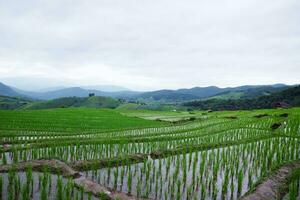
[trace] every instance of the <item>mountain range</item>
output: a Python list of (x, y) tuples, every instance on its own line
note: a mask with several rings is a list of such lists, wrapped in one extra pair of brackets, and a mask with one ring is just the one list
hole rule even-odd
[(265, 109), (277, 107), (283, 108), (294, 107), (300, 106), (300, 85), (296, 86), (290, 87), (280, 91), (274, 92), (268, 95), (263, 95), (251, 98), (227, 99), (216, 98), (212, 98), (205, 100), (199, 100), (182, 103), (184, 104), (182, 105), (190, 109), (209, 110), (243, 110), (256, 109), (260, 109), (264, 108)]
[(21, 97), (29, 98), (37, 100), (48, 100), (66, 97), (87, 97), (91, 92), (96, 96), (104, 96), (116, 98), (120, 98), (125, 99), (131, 101), (150, 102), (171, 103), (182, 102), (194, 100), (198, 100), (210, 98), (229, 98), (233, 97), (244, 98), (251, 98), (263, 95), (267, 95), (273, 92), (277, 92), (282, 90), (288, 88), (289, 86), (283, 84), (267, 85), (248, 85), (236, 87), (219, 88), (215, 86), (203, 87), (196, 87), (188, 89), (168, 90), (161, 90), (146, 92), (141, 92), (126, 90), (126, 88), (115, 86), (94, 86), (94, 87), (99, 89), (101, 88), (107, 91), (98, 90), (93, 88), (93, 86), (78, 87), (71, 87), (41, 92), (35, 91), (26, 91), (11, 87), (0, 82), (0, 95), (4, 96)]
[(92, 89), (86, 89), (79, 87), (73, 87), (44, 92), (30, 92), (17, 89), (0, 83), (0, 109), (42, 109), (55, 108), (78, 107), (103, 108), (140, 109), (177, 109), (226, 110), (247, 109), (272, 108), (276, 103), (281, 102), (289, 104), (291, 106), (300, 106), (300, 86), (288, 86), (283, 84), (267, 85), (260, 85), (256, 86), (250, 85), (235, 87), (221, 88), (213, 86), (207, 87), (196, 87), (188, 89), (168, 90), (162, 90), (147, 92), (123, 91), (109, 92)]

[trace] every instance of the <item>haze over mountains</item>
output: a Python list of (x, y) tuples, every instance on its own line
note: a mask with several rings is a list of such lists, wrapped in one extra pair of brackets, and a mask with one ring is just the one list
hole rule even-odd
[(87, 97), (90, 93), (94, 93), (96, 97), (97, 96), (104, 96), (116, 98), (122, 98), (130, 100), (138, 100), (148, 102), (154, 101), (163, 102), (179, 102), (202, 99), (211, 98), (217, 95), (220, 98), (225, 98), (239, 94), (239, 98), (248, 97), (253, 97), (257, 96), (270, 94), (270, 93), (282, 90), (289, 86), (283, 84), (267, 85), (256, 85), (258, 86), (248, 85), (236, 87), (220, 88), (215, 86), (205, 87), (196, 87), (188, 89), (168, 90), (161, 90), (146, 92), (142, 92), (132, 91), (127, 89), (123, 87), (115, 86), (91, 86), (79, 87), (57, 88), (49, 89), (46, 91), (26, 91), (11, 87), (0, 82), (0, 95), (4, 96), (25, 97), (40, 100), (48, 100), (60, 98), (65, 97)]

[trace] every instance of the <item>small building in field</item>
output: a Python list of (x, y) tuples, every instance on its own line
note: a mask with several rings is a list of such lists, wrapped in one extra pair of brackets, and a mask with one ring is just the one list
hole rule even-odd
[(91, 97), (95, 96), (95, 93), (89, 93), (89, 97)]
[(276, 108), (289, 108), (290, 106), (288, 103), (284, 102), (275, 102), (273, 106)]

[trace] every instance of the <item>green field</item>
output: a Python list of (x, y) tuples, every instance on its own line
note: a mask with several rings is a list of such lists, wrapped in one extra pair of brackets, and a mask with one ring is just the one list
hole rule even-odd
[[(34, 199), (128, 199), (138, 197), (146, 199), (238, 199), (253, 189), (276, 169), (289, 162), (300, 162), (300, 108), (245, 111), (221, 111), (217, 112), (197, 111), (190, 112), (180, 111), (111, 110), (107, 109), (66, 108), (65, 109), (13, 111), (0, 111), (1, 160), (0, 170), (3, 174), (0, 180), (1, 193), (3, 199), (25, 199), (29, 196)], [(82, 177), (86, 178), (102, 188), (94, 192), (83, 186), (76, 176), (66, 175), (62, 168), (50, 166), (38, 167), (34, 165), (42, 159), (47, 160), (58, 159), (80, 173)], [(299, 183), (300, 177), (296, 170), (286, 185), (289, 189), (282, 193), (280, 199), (299, 199)], [(108, 194), (104, 188), (108, 188), (112, 193)], [(25, 168), (24, 163), (30, 163)]]
[(151, 121), (138, 118), (128, 117), (110, 109), (93, 109), (79, 108), (65, 109), (60, 109), (35, 110), (11, 111), (0, 110), (0, 130), (5, 131), (9, 130), (30, 131), (38, 131), (61, 132), (101, 132), (101, 131), (129, 129), (147, 127), (152, 127), (164, 125), (164, 123), (155, 121)]

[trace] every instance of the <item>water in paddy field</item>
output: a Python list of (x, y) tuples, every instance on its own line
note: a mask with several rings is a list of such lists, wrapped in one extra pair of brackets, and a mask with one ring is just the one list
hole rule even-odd
[[(183, 156), (177, 157), (171, 157), (171, 164), (169, 169), (167, 169), (167, 159), (160, 159), (153, 160), (149, 158), (146, 164), (146, 171), (143, 171), (145, 167), (145, 163), (136, 164), (115, 168), (107, 169), (109, 168), (98, 170), (96, 173), (91, 171), (86, 175), (91, 179), (112, 189), (128, 193), (129, 192), (128, 183), (129, 174), (132, 173), (132, 184), (131, 193), (136, 196), (138, 195), (148, 197), (154, 199), (175, 199), (177, 195), (180, 195), (179, 199), (201, 199), (206, 195), (205, 199), (222, 199), (222, 195), (221, 193), (224, 174), (224, 169), (219, 169), (217, 174), (216, 183), (213, 182), (213, 165), (208, 166), (202, 176), (199, 173), (200, 169), (199, 168), (201, 160), (201, 155), (198, 154), (198, 158), (197, 166), (195, 170), (196, 172), (194, 176), (194, 184), (193, 181), (193, 166), (187, 166), (186, 184), (183, 184), (183, 170), (179, 169), (178, 175), (174, 179), (176, 168), (176, 162), (183, 159)], [(229, 183), (230, 185), (232, 180), (234, 187), (232, 191), (229, 187), (223, 199), (238, 199), (237, 178), (235, 174)], [(248, 189), (248, 173), (249, 169), (247, 169), (242, 185), (242, 190), (240, 191), (240, 195), (244, 194)], [(194, 160), (197, 153), (192, 153), (192, 160)], [(152, 167), (148, 172), (147, 165)], [(189, 155), (185, 155), (188, 163)], [(181, 180), (181, 185), (180, 187), (177, 181)], [(138, 185), (142, 185), (139, 192)], [(257, 180), (255, 175), (252, 180)], [(209, 151), (208, 156), (210, 155), (211, 151)]]
[[(8, 173), (2, 173), (1, 175), (3, 183), (2, 188), (2, 197), (1, 199), (5, 200), (14, 199), (18, 199), (22, 200), (25, 193), (25, 188), (27, 185), (27, 177), (25, 172), (16, 172), (13, 183), (10, 180)], [(86, 193), (81, 193), (81, 191), (75, 187), (68, 188), (67, 185), (72, 183), (72, 179), (68, 179), (61, 177), (62, 183), (62, 189), (63, 199), (67, 199), (68, 196), (72, 199), (81, 199), (81, 196), (85, 200), (91, 199), (94, 200), (99, 199), (93, 196), (90, 196)], [(43, 180), (41, 180), (41, 177), (44, 177), (45, 173), (32, 172), (32, 177), (33, 183), (31, 182), (29, 187), (29, 191), (27, 193), (31, 199), (36, 200), (44, 199), (42, 197), (43, 189)], [(58, 176), (51, 174), (47, 174), (47, 184), (44, 183), (46, 185), (44, 190), (47, 198), (47, 200), (56, 200), (58, 193)]]
[[(212, 150), (190, 153), (184, 155), (170, 156), (166, 158), (158, 159), (154, 159), (148, 158), (147, 162), (126, 166), (107, 168), (86, 172), (86, 176), (103, 185), (115, 190), (128, 193), (129, 192), (135, 196), (147, 197), (154, 199), (180, 199), (184, 200), (191, 199), (237, 199), (249, 190), (250, 186), (262, 177), (263, 163), (268, 157), (272, 160), (276, 160), (277, 152), (272, 152), (275, 142), (284, 143), (285, 139), (279, 140), (271, 139), (266, 141), (261, 141), (250, 144), (234, 146)], [(269, 153), (259, 157), (262, 151)], [(296, 155), (297, 151), (292, 153)]]

